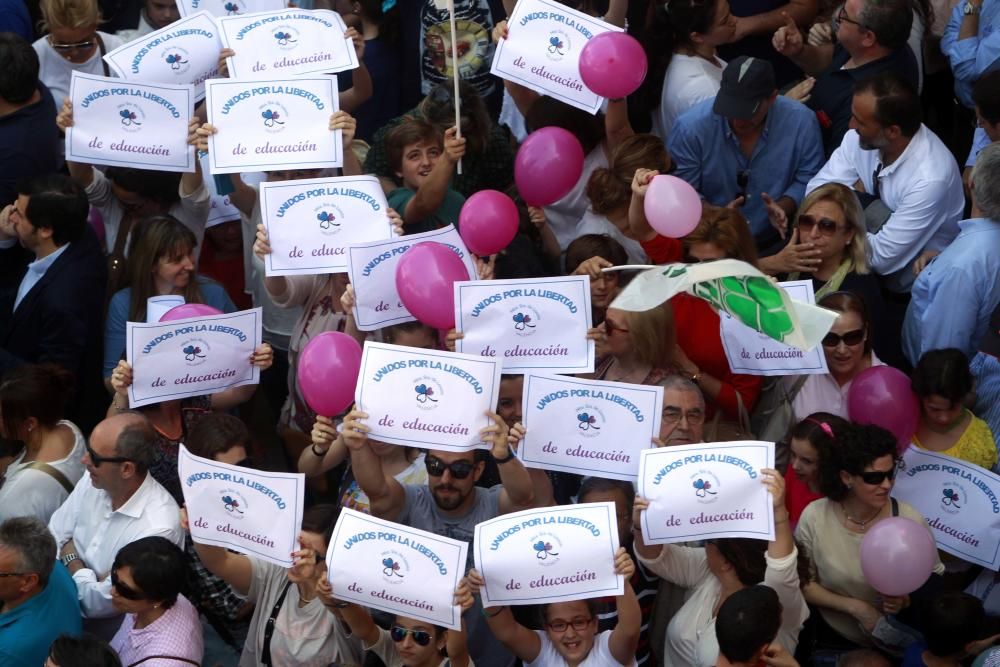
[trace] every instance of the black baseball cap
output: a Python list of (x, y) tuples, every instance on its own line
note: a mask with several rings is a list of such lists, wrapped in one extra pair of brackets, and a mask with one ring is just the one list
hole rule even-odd
[(769, 98), (776, 90), (775, 72), (771, 63), (763, 59), (747, 56), (740, 56), (727, 64), (722, 74), (721, 87), (713, 105), (713, 112), (729, 119), (746, 120), (752, 117), (757, 110), (762, 100)]

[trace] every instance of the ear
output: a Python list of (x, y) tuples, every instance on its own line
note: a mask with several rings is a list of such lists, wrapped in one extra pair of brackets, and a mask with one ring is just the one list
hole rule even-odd
[(476, 482), (478, 482), (485, 470), (486, 465), (486, 461), (478, 461), (475, 465), (473, 473), (473, 477)]
[(704, 42), (704, 37), (701, 33), (695, 32), (690, 32), (689, 37), (690, 41), (695, 44), (700, 44)]
[(44, 239), (51, 239), (54, 234), (53, 228), (49, 227), (43, 227), (35, 227), (34, 229), (37, 236)]
[(902, 136), (902, 131), (898, 125), (891, 125), (883, 129), (883, 133), (885, 137), (891, 141), (894, 141), (898, 139)]
[(849, 488), (851, 485), (851, 475), (847, 471), (841, 470), (839, 473), (840, 479), (844, 486)]
[(121, 464), (121, 479), (130, 479), (138, 475), (136, 466), (133, 462), (129, 461)]

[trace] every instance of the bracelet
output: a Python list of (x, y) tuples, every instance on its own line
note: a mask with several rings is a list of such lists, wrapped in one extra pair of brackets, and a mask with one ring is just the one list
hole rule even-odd
[(512, 460), (517, 457), (514, 450), (509, 448), (507, 456), (502, 458), (498, 458), (494, 457), (494, 461), (497, 465), (501, 465), (508, 462)]
[(507, 606), (502, 606), (497, 609), (497, 611), (491, 614), (487, 612), (486, 608), (483, 608), (482, 611), (483, 616), (487, 618), (492, 618), (497, 616), (505, 610)]
[(349, 607), (352, 604), (349, 602), (334, 602), (329, 604), (325, 603), (323, 604), (328, 608), (332, 608), (341, 609)]
[(126, 402), (124, 406), (121, 405), (118, 400), (122, 396), (116, 393), (113, 399), (113, 404), (117, 412), (124, 412), (129, 410), (128, 402), (126, 396)]
[(323, 458), (324, 457), (327, 450), (321, 451), (317, 451), (315, 443), (312, 443), (311, 447), (310, 448), (313, 454), (319, 458)]

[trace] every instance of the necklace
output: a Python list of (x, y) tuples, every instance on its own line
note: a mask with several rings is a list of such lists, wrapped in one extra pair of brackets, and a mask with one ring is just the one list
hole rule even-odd
[(881, 512), (881, 508), (877, 509), (870, 517), (864, 520), (859, 520), (852, 517), (848, 514), (846, 507), (844, 503), (840, 503), (842, 511), (846, 520), (860, 527), (861, 532), (865, 532), (868, 526)]

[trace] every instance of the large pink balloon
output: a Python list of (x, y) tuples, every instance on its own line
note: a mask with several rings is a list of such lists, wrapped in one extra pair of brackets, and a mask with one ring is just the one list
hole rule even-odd
[(893, 433), (897, 440), (899, 453), (902, 453), (909, 445), (918, 424), (919, 416), (919, 402), (911, 387), (911, 381), (904, 373), (890, 366), (874, 366), (862, 372), (855, 377), (848, 392), (848, 415), (851, 420), (859, 423), (877, 425)]
[(197, 317), (203, 317), (223, 314), (221, 311), (209, 305), (197, 303), (186, 303), (174, 307), (164, 313), (160, 318), (159, 322), (165, 322)]
[(323, 332), (310, 340), (304, 347), (299, 355), (297, 371), (297, 381), (303, 397), (311, 409), (320, 415), (330, 417), (339, 414), (353, 402), (361, 364), (362, 348), (352, 337), (340, 332)]
[(519, 223), (519, 215), (516, 204), (509, 196), (495, 190), (482, 190), (472, 195), (464, 204), (459, 215), (459, 232), (468, 249), (478, 256), (492, 255), (506, 248), (517, 234)]
[(583, 172), (584, 153), (580, 143), (573, 134), (561, 128), (549, 126), (531, 133), (520, 146), (515, 159), (515, 180), (519, 193), (525, 202), (533, 206), (544, 206), (554, 203), (569, 193), (580, 179)]
[(466, 266), (455, 252), (443, 244), (432, 242), (423, 242), (410, 247), (401, 257), (396, 267), (395, 284), (401, 301), (408, 311), (421, 322), (437, 329), (452, 329), (455, 325), (454, 298), (453, 282), (471, 279)]
[(672, 238), (680, 238), (692, 232), (698, 225), (702, 212), (702, 201), (696, 190), (684, 180), (670, 175), (657, 175), (649, 185), (644, 202), (644, 211), (649, 224), (661, 235)]
[(606, 32), (593, 38), (585, 45), (580, 54), (579, 65), (580, 76), (586, 86), (597, 95), (612, 99), (624, 98), (638, 89), (646, 76), (648, 63), (643, 47), (636, 39), (624, 32)]
[(929, 578), (938, 559), (935, 541), (929, 530), (923, 525), (905, 517), (890, 517), (877, 522), (863, 537), (860, 548), (860, 562), (865, 579), (876, 591), (889, 596), (907, 595), (919, 589)]

